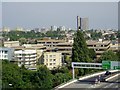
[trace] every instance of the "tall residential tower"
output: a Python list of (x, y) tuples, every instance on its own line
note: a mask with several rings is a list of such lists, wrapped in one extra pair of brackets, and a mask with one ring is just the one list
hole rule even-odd
[(88, 18), (82, 18), (78, 16), (77, 17), (77, 30), (88, 30), (89, 28), (89, 22)]

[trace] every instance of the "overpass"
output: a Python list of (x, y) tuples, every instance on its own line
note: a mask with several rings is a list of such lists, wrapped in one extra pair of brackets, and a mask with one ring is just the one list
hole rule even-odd
[[(120, 62), (116, 61), (102, 61), (102, 63), (92, 63), (78, 62), (72, 62), (71, 66), (72, 64), (72, 67), (73, 79), (70, 81), (66, 83), (56, 87), (55, 89), (58, 90), (56, 89), (67, 88), (86, 88), (84, 87), (89, 88), (93, 88), (94, 84), (93, 86), (90, 82), (81, 82), (83, 79), (83, 81), (86, 80), (92, 80), (92, 82), (97, 78), (100, 76), (103, 76), (104, 75), (106, 71), (100, 72), (93, 74), (81, 77), (77, 80), (77, 78), (76, 80), (74, 76), (75, 74), (74, 69), (77, 68), (85, 68), (98, 69), (109, 70), (112, 74), (113, 72), (113, 74), (117, 72), (118, 73), (117, 75), (120, 75), (120, 70), (119, 72), (120, 68), (120, 65), (119, 67), (120, 63)], [(116, 80), (112, 79), (114, 80), (111, 82), (115, 82), (115, 87), (117, 87), (116, 84), (120, 83), (119, 81), (117, 82), (116, 81), (118, 80), (114, 79)], [(110, 80), (111, 78), (116, 78), (116, 75), (115, 76), (111, 77), (113, 76), (107, 77), (107, 79), (105, 80)], [(109, 85), (109, 83), (101, 83), (106, 85), (110, 86)], [(110, 85), (114, 85), (114, 83), (111, 83)]]

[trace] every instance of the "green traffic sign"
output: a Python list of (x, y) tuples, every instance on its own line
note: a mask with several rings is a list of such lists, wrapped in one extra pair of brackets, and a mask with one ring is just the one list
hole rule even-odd
[(110, 69), (111, 67), (111, 61), (102, 61), (102, 68), (105, 69)]
[(114, 66), (114, 70), (120, 70), (120, 66)]

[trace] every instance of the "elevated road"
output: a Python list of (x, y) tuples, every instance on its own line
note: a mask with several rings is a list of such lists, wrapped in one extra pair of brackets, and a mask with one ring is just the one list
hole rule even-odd
[[(81, 89), (79, 88), (83, 89), (82, 88), (87, 90), (88, 89), (92, 90), (94, 88), (96, 90), (102, 90), (106, 88), (108, 88), (112, 90), (114, 87), (114, 90), (118, 90), (119, 87), (120, 89), (120, 76), (118, 76), (118, 75), (114, 77), (107, 81), (102, 81), (102, 79), (99, 80), (101, 81), (101, 82), (97, 84), (95, 84), (95, 82), (96, 78), (100, 78), (98, 77), (101, 75), (101, 78), (106, 77), (102, 74), (95, 76), (85, 79), (81, 80), (79, 80), (64, 87), (59, 89), (60, 90), (62, 90), (71, 89), (69, 90), (74, 89)], [(114, 74), (113, 72), (111, 76), (113, 76), (119, 73), (120, 75), (120, 72), (115, 73), (117, 72), (114, 72)]]

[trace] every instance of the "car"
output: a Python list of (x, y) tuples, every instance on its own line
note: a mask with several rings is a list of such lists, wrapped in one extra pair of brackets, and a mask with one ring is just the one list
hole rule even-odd
[(107, 72), (106, 70), (105, 75), (110, 75), (112, 73), (108, 71)]

